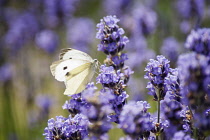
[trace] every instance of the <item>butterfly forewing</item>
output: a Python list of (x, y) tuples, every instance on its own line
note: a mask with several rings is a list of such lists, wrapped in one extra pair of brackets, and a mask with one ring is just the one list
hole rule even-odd
[(59, 55), (60, 60), (75, 59), (85, 60), (88, 61), (92, 62), (93, 60), (88, 54), (81, 51), (70, 48), (66, 49), (61, 50), (60, 57)]
[(70, 59), (68, 60), (62, 60), (54, 62), (51, 66), (51, 71), (53, 75), (54, 75), (56, 80), (60, 81), (64, 81), (66, 80), (65, 77), (67, 73), (80, 66), (86, 63), (88, 63), (88, 61), (81, 60), (75, 59)]

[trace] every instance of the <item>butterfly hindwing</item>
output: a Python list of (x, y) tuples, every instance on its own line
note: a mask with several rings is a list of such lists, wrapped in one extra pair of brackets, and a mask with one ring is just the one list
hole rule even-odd
[(89, 62), (88, 62), (86, 63), (85, 63), (68, 72), (65, 77), (66, 77), (66, 81), (70, 80), (70, 79), (80, 73), (84, 70), (88, 68), (90, 68), (91, 65), (93, 65)]
[(78, 74), (72, 77), (66, 81), (66, 89), (64, 93), (66, 95), (74, 95), (72, 94), (78, 93), (84, 90), (86, 85), (89, 80), (88, 81), (89, 76), (90, 68), (86, 68), (86, 69), (82, 71)]

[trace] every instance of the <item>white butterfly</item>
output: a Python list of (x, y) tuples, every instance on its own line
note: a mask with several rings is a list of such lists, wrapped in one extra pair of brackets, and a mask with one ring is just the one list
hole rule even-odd
[(66, 95), (71, 95), (79, 93), (85, 89), (87, 83), (89, 83), (94, 75), (95, 69), (98, 65), (98, 63), (97, 59), (93, 59), (87, 54), (81, 51), (70, 48), (69, 48), (61, 50), (59, 58), (61, 60), (52, 63), (52, 64), (50, 67), (52, 75), (59, 81), (64, 81), (66, 86), (66, 89), (64, 93)]

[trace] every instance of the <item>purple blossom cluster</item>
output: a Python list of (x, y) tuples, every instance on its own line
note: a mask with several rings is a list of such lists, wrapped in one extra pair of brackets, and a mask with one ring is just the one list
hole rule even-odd
[(194, 140), (191, 136), (182, 131), (177, 131), (174, 135), (172, 139), (173, 140)]
[(182, 111), (183, 107), (183, 105), (179, 102), (175, 100), (175, 101), (170, 99), (170, 95), (166, 95), (165, 99), (161, 104), (161, 111), (165, 119), (168, 120), (169, 124), (167, 129), (164, 130), (164, 134), (166, 138), (172, 138), (174, 134), (174, 132), (176, 132), (180, 130), (183, 130), (182, 125), (183, 125), (182, 120), (183, 120), (180, 116), (180, 112)]
[(101, 40), (100, 44), (98, 45), (98, 49), (99, 51), (103, 51), (107, 56), (106, 60), (105, 61), (105, 65), (100, 66), (100, 73), (97, 78), (97, 83), (101, 83), (103, 87), (104, 90), (111, 90), (115, 97), (115, 99), (111, 101), (112, 106), (115, 112), (111, 115), (110, 116), (111, 120), (117, 123), (119, 123), (119, 118), (118, 118), (128, 96), (125, 90), (125, 88), (131, 74), (133, 73), (129, 67), (124, 65), (124, 61), (128, 59), (126, 54), (122, 53), (122, 51), (129, 40), (126, 36), (123, 36), (124, 32), (125, 31), (116, 24), (120, 21), (115, 17), (117, 16), (105, 16), (97, 25), (97, 29), (98, 31), (95, 37)]
[(145, 36), (148, 35), (152, 34), (155, 30), (157, 25), (157, 14), (150, 8), (146, 6), (142, 5), (138, 6), (138, 7), (134, 9), (132, 15), (133, 13), (134, 21), (134, 26), (137, 26), (133, 29), (136, 31), (132, 31), (135, 33), (133, 34), (145, 35)]
[(210, 129), (209, 126), (210, 120), (208, 115), (206, 115), (206, 111), (209, 109), (210, 103), (209, 95), (210, 91), (209, 87), (210, 79), (209, 62), (210, 62), (209, 58), (208, 41), (208, 29), (204, 28), (196, 30), (191, 31), (191, 33), (188, 37), (186, 41), (186, 47), (194, 52), (187, 53), (179, 56), (178, 62), (179, 74), (181, 88), (182, 102), (186, 107), (181, 111), (180, 115), (183, 119), (184, 125), (183, 123), (183, 128), (185, 132), (187, 132), (195, 137), (195, 138), (204, 139), (207, 137)]
[(50, 53), (54, 52), (57, 48), (59, 43), (59, 40), (57, 35), (54, 31), (50, 30), (43, 30), (39, 33), (37, 33), (35, 40), (36, 43), (38, 47), (39, 47), (49, 53)]
[(181, 55), (180, 56), (178, 61), (178, 65), (180, 70), (179, 75), (181, 83), (183, 90), (181, 91), (182, 93), (184, 103), (188, 104), (189, 105), (196, 110), (197, 106), (203, 105), (205, 106), (204, 102), (209, 102), (208, 100), (210, 99), (206, 98), (206, 96), (210, 96), (210, 88), (208, 87), (210, 82), (210, 74), (209, 67), (210, 69), (209, 62), (209, 58), (203, 55), (195, 54), (197, 53), (191, 52), (193, 53), (189, 53)]
[(169, 125), (169, 121), (164, 119), (160, 119), (158, 123), (158, 117), (151, 117), (150, 120), (152, 123), (152, 127), (151, 132), (155, 134), (157, 136), (158, 134), (159, 136), (161, 132), (162, 133)]
[(180, 15), (181, 16), (184, 18), (188, 19), (191, 18), (195, 16), (199, 18), (201, 18), (203, 16), (204, 12), (204, 4), (205, 0), (184, 0), (186, 1), (181, 0), (177, 0), (177, 8)]
[(137, 102), (131, 101), (124, 106), (122, 111), (120, 115), (119, 122), (120, 120), (119, 126), (131, 139), (146, 138), (146, 139), (150, 136), (150, 132), (152, 129), (152, 123), (150, 114), (147, 111), (150, 106), (146, 101), (139, 101)]
[(49, 0), (44, 0), (43, 3), (44, 10), (46, 21), (46, 22), (50, 27), (54, 27), (58, 26), (59, 23), (66, 20), (70, 17), (71, 17), (74, 10), (75, 10), (75, 6), (74, 6), (77, 1), (78, 0), (53, 0), (47, 1)]
[(186, 48), (191, 50), (199, 54), (204, 54), (202, 55), (210, 56), (210, 29), (208, 28), (203, 28), (196, 30), (192, 30), (190, 34), (191, 35), (188, 35), (185, 45)]
[(153, 96), (155, 101), (162, 100), (164, 100), (166, 93), (170, 94), (173, 99), (179, 98), (179, 91), (178, 74), (176, 69), (174, 69), (170, 68), (169, 60), (164, 57), (165, 56), (160, 55), (158, 57), (157, 55), (157, 60), (151, 59), (150, 60), (145, 69), (146, 73), (144, 77), (144, 78), (149, 80), (149, 81), (146, 88), (150, 89), (149, 90), (149, 94)]
[(87, 127), (89, 123), (88, 119), (83, 115), (81, 114), (77, 114), (76, 116), (72, 118), (70, 115), (68, 118), (66, 118), (62, 116), (57, 116), (56, 119), (52, 119), (54, 118), (48, 120), (48, 125), (45, 129), (44, 131), (45, 131), (43, 135), (45, 136), (45, 139), (50, 140), (59, 139), (57, 140), (65, 139), (63, 140), (72, 139), (81, 139), (85, 138), (88, 134)]
[(11, 18), (8, 22), (9, 29), (5, 35), (5, 44), (12, 50), (10, 51), (14, 51), (18, 50), (24, 45), (34, 38), (36, 33), (37, 33), (39, 29), (39, 25), (34, 14), (27, 11), (26, 12), (19, 15), (14, 18)]
[(119, 21), (120, 20), (115, 17), (117, 16), (107, 16), (102, 19), (101, 19), (100, 23), (97, 24), (97, 29), (98, 31), (96, 35), (96, 38), (101, 40), (101, 42), (98, 46), (98, 50), (101, 51), (103, 51), (105, 54), (110, 55), (108, 54), (114, 55), (117, 53), (118, 53), (123, 50), (125, 46), (128, 42), (129, 41), (127, 37), (125, 36), (121, 36), (125, 33), (123, 29), (118, 26), (117, 24)]
[(65, 103), (62, 107), (63, 109), (67, 109), (72, 116), (74, 116), (79, 113), (81, 113), (81, 109), (80, 111), (81, 106), (87, 106), (87, 101), (85, 99), (81, 98), (81, 93), (77, 93), (79, 94), (72, 95), (70, 100), (65, 102)]
[[(123, 16), (124, 13), (129, 10), (133, 3), (133, 0), (114, 0), (116, 1), (108, 0), (104, 0), (103, 2), (103, 6), (107, 14), (115, 15), (119, 16)], [(113, 4), (110, 4), (111, 3)]]
[(113, 92), (108, 90), (106, 91), (103, 90), (97, 93), (95, 92), (96, 87), (92, 83), (87, 86), (92, 86), (90, 87), (82, 93), (82, 98), (86, 100), (88, 104), (87, 106), (82, 106), (81, 109), (81, 113), (85, 115), (87, 117), (91, 124), (88, 126), (89, 138), (90, 140), (101, 139), (108, 139), (107, 133), (112, 127), (111, 121), (108, 116), (113, 113), (114, 113), (114, 111), (110, 103), (112, 99), (113, 101), (115, 97), (114, 97)]

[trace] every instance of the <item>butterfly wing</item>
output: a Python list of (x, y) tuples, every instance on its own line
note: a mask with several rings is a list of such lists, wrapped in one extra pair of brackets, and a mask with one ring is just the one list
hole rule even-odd
[(66, 80), (65, 85), (66, 83), (66, 89), (64, 93), (66, 95), (72, 95), (80, 92), (84, 90), (86, 86), (87, 83), (90, 82), (91, 79), (93, 75), (92, 73), (95, 73), (90, 69), (92, 69), (92, 65), (91, 63), (87, 63), (82, 65), (81, 66), (74, 69), (75, 70), (70, 71), (70, 75), (66, 76)]
[(52, 64), (50, 67), (52, 75), (56, 77), (54, 78), (59, 81), (65, 81), (66, 79), (66, 77), (64, 77), (70, 73), (68, 72), (70, 72), (76, 68), (82, 66), (84, 64), (89, 63), (88, 61), (76, 59), (70, 59), (66, 60), (60, 60), (53, 63)]
[(52, 64), (50, 67), (52, 75), (59, 81), (64, 81), (66, 85), (66, 89), (64, 93), (66, 95), (72, 95), (80, 92), (85, 89), (87, 83), (90, 82), (93, 76), (95, 70), (96, 64), (98, 61), (94, 59), (94, 60), (87, 54), (81, 51), (69, 48), (67, 49), (65, 49), (61, 50), (60, 56), (60, 60), (53, 63)]
[(88, 61), (92, 62), (93, 60), (88, 54), (81, 51), (70, 48), (65, 48), (67, 49), (62, 49), (59, 57), (60, 60), (75, 59), (85, 60)]

